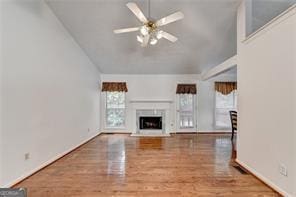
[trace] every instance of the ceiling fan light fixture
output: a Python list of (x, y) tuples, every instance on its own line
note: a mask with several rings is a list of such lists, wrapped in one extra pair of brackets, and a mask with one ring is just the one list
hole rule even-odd
[(183, 13), (179, 11), (167, 16), (162, 18), (158, 20), (154, 20), (154, 19), (150, 17), (150, 0), (148, 0), (148, 10), (149, 16), (147, 19), (141, 10), (136, 4), (137, 3), (130, 2), (126, 4), (127, 6), (134, 15), (138, 18), (141, 23), (141, 26), (137, 27), (118, 29), (112, 31), (116, 34), (132, 32), (139, 31), (140, 33), (137, 37), (137, 41), (140, 42), (142, 47), (146, 47), (148, 44), (153, 45), (157, 44), (158, 40), (162, 39), (163, 38), (172, 42), (177, 42), (178, 38), (166, 32), (159, 29), (162, 26), (175, 22), (184, 18), (184, 14)]

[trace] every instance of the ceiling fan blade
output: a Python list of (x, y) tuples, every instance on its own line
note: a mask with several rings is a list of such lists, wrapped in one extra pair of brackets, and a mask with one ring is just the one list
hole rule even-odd
[(143, 41), (141, 45), (142, 47), (146, 47), (148, 45), (150, 37), (149, 33), (148, 35), (144, 36)]
[(127, 3), (126, 5), (135, 15), (142, 23), (147, 23), (148, 21), (146, 17), (145, 17), (143, 13), (138, 6), (134, 3), (130, 2), (131, 3)]
[(135, 27), (133, 28), (127, 28), (119, 29), (112, 31), (116, 34), (123, 33), (132, 32), (140, 30), (140, 27)]
[(161, 30), (161, 34), (162, 38), (164, 38), (172, 42), (176, 42), (178, 39), (178, 38), (166, 32), (162, 31)]
[(181, 12), (178, 12), (174, 13), (157, 21), (156, 24), (157, 26), (161, 26), (177, 21), (184, 18), (184, 14)]

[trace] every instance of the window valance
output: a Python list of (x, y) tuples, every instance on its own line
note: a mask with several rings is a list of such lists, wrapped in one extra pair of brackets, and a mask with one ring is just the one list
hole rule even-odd
[(176, 93), (179, 94), (196, 94), (197, 91), (196, 84), (178, 84), (177, 87)]
[(102, 91), (105, 92), (103, 91), (113, 92), (117, 91), (118, 92), (126, 92), (128, 91), (127, 87), (126, 82), (103, 82), (102, 85)]
[(237, 90), (237, 83), (235, 82), (215, 82), (215, 90), (225, 95), (227, 95), (231, 93), (232, 91)]

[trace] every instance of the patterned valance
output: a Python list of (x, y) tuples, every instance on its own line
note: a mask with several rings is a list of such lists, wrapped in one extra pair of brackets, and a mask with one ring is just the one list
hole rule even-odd
[(196, 84), (178, 84), (177, 87), (176, 93), (179, 94), (196, 94), (197, 91)]
[(237, 83), (235, 82), (215, 82), (215, 90), (225, 95), (226, 95), (230, 94), (233, 90), (237, 90)]
[(126, 82), (103, 82), (102, 85), (102, 91), (105, 92), (103, 91), (114, 92), (116, 91), (121, 92), (126, 92), (128, 91), (127, 87)]

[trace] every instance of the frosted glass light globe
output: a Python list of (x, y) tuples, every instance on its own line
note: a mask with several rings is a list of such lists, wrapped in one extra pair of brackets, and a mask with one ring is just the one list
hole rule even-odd
[(158, 31), (156, 34), (156, 38), (159, 39), (163, 38), (162, 37), (162, 33), (161, 35), (162, 31)]
[(144, 36), (148, 35), (149, 31), (147, 27), (146, 26), (142, 26), (144, 27), (141, 27), (140, 31), (143, 36)]
[(153, 38), (150, 40), (150, 44), (153, 45), (154, 45), (159, 41), (157, 39)]
[(141, 36), (137, 35), (137, 41), (141, 43), (143, 43), (143, 36)]

